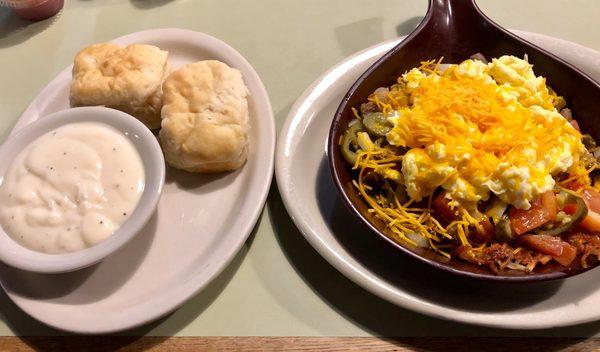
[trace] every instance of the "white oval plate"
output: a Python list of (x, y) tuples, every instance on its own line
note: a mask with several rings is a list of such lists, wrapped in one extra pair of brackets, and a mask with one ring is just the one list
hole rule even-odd
[[(545, 283), (512, 285), (477, 282), (445, 275), (403, 256), (400, 252), (386, 245), (355, 219), (339, 200), (330, 174), (325, 152), (327, 135), (334, 114), (342, 98), (353, 83), (373, 62), (398, 43), (401, 39), (374, 46), (345, 59), (318, 79), (305, 91), (292, 108), (282, 129), (276, 152), (276, 177), (279, 189), (288, 212), (305, 237), (319, 253), (348, 278), (380, 297), (400, 306), (431, 316), (463, 322), (496, 327), (529, 329), (556, 327), (592, 321), (600, 318), (600, 270), (594, 270), (566, 280)], [(526, 39), (549, 50), (577, 66), (595, 78), (600, 79), (600, 53), (570, 42), (532, 33), (516, 32)]]
[[(0, 282), (10, 298), (29, 315), (53, 327), (80, 333), (107, 333), (139, 326), (171, 312), (204, 287), (225, 268), (246, 240), (262, 211), (272, 178), (275, 140), (275, 126), (271, 107), (266, 90), (254, 69), (238, 52), (223, 42), (205, 34), (182, 29), (157, 29), (134, 33), (114, 40), (118, 44), (143, 43), (152, 44), (169, 51), (169, 62), (172, 69), (191, 62), (208, 59), (218, 59), (241, 71), (250, 92), (249, 102), (251, 131), (248, 161), (241, 169), (229, 173), (210, 175), (196, 175), (168, 168), (163, 194), (156, 214), (140, 234), (119, 251), (96, 266), (67, 274), (49, 275), (31, 274), (0, 264)], [(69, 85), (71, 80), (71, 67), (68, 67), (43, 89), (24, 113), (16, 125), (15, 130), (37, 119), (56, 111), (68, 108)]]

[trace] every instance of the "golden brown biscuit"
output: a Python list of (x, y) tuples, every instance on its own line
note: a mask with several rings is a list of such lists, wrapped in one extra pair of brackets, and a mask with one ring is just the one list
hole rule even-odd
[(173, 167), (193, 172), (205, 173), (232, 170), (241, 167), (246, 160), (248, 147), (248, 109), (247, 100), (248, 90), (244, 83), (240, 72), (219, 61), (210, 60), (189, 64), (171, 73), (163, 84), (162, 128), (159, 135), (166, 161)]
[(167, 70), (167, 60), (168, 52), (151, 45), (135, 44), (125, 47), (115, 44), (107, 43), (93, 45), (85, 48), (76, 55), (73, 70), (73, 80), (71, 85), (70, 100), (72, 106), (102, 105), (124, 111), (134, 116), (152, 129), (160, 128), (160, 115), (162, 90), (161, 86)]

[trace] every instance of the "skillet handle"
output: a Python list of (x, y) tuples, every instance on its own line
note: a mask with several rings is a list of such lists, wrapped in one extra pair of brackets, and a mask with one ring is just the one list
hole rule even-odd
[(429, 0), (428, 5), (428, 13), (432, 12), (435, 17), (439, 16), (440, 20), (453, 19), (457, 17), (462, 17), (465, 15), (472, 15), (475, 13), (480, 14), (481, 12), (478, 8), (476, 4), (475, 0)]
[(433, 29), (438, 36), (438, 39), (459, 45), (464, 38), (470, 37), (473, 31), (480, 31), (489, 25), (489, 20), (477, 6), (475, 0), (429, 0), (429, 6), (423, 24)]

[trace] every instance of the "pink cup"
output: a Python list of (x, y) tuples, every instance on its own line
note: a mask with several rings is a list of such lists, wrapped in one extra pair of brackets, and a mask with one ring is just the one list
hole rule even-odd
[(10, 8), (19, 16), (24, 19), (35, 21), (46, 19), (55, 15), (61, 10), (64, 4), (64, 0), (0, 0), (0, 5)]

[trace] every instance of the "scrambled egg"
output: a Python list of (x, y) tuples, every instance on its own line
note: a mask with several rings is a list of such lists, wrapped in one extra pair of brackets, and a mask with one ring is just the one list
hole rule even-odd
[(404, 74), (399, 82), (410, 103), (389, 112), (388, 119), (395, 127), (386, 135), (389, 144), (411, 148), (403, 157), (402, 172), (409, 197), (417, 201), (431, 195), (438, 186), (444, 188), (452, 202), (468, 209), (474, 209), (478, 201), (487, 201), (492, 193), (504, 202), (522, 209), (528, 209), (532, 200), (554, 187), (555, 182), (552, 176), (565, 171), (574, 174), (584, 172), (575, 169), (585, 148), (581, 142), (581, 134), (556, 110), (564, 107), (564, 100), (546, 86), (545, 78), (536, 76), (528, 62), (513, 56), (503, 56), (487, 64), (480, 61), (467, 60), (457, 65), (450, 65), (445, 71), (413, 69)]

